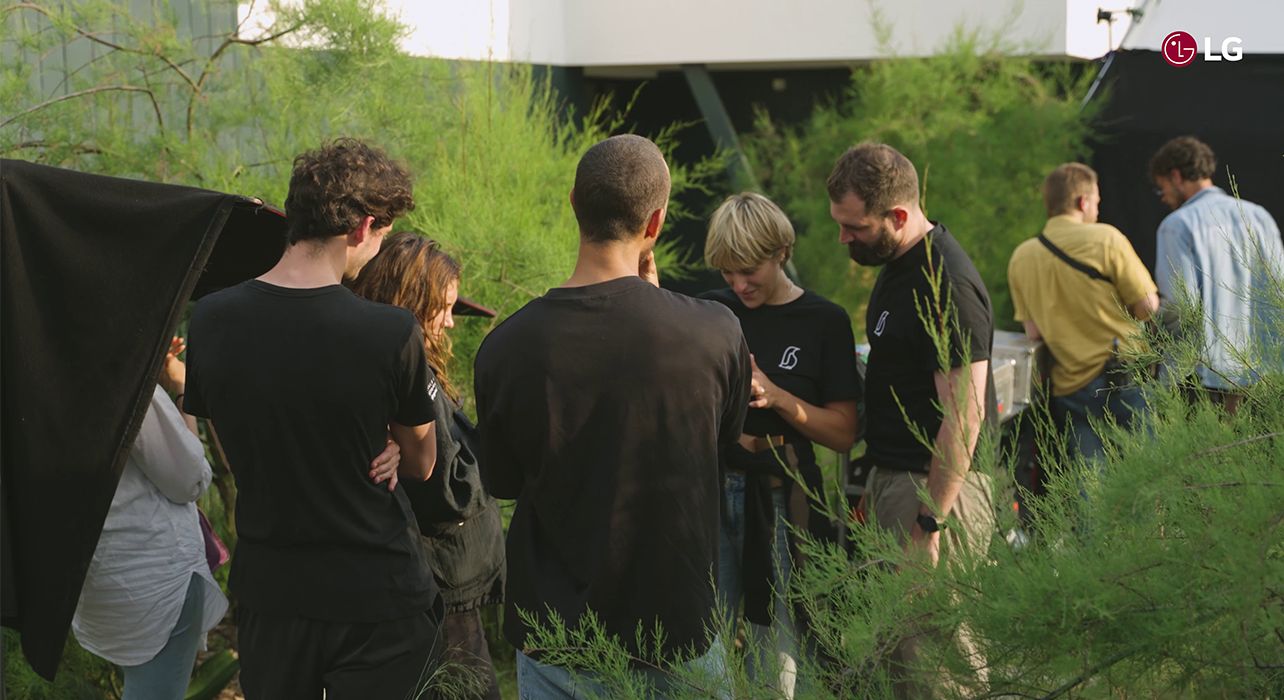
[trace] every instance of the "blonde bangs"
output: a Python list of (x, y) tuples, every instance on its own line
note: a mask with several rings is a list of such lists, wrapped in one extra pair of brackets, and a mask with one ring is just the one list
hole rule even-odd
[(759, 194), (746, 192), (728, 197), (718, 208), (710, 219), (705, 248), (705, 261), (711, 268), (727, 271), (750, 270), (783, 250), (791, 250), (796, 238), (792, 225), (781, 209), (767, 198)]

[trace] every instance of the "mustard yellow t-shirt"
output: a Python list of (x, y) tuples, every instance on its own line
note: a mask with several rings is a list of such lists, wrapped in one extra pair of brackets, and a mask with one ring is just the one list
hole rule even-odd
[(1009, 263), (1008, 278), (1017, 321), (1034, 321), (1053, 357), (1052, 375), (1053, 395), (1062, 396), (1075, 392), (1099, 375), (1113, 351), (1115, 338), (1123, 349), (1135, 347), (1137, 326), (1126, 309), (1157, 289), (1152, 277), (1125, 236), (1111, 225), (1079, 223), (1067, 215), (1048, 219), (1043, 235), (1071, 257), (1096, 269), (1113, 282), (1097, 280), (1071, 267), (1052, 253), (1036, 239), (1027, 240), (1017, 247)]

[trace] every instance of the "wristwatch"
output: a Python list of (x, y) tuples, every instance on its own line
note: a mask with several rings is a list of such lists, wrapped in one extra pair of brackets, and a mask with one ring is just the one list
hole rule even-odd
[(919, 513), (915, 521), (924, 533), (929, 534), (940, 531), (944, 527), (934, 516), (929, 514)]

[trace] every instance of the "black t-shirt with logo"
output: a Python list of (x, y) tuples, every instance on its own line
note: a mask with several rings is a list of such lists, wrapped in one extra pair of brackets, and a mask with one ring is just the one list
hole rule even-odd
[[(922, 444), (906, 422), (906, 415), (930, 441), (935, 439), (942, 420), (934, 378), (944, 364), (925, 323), (945, 329), (949, 345), (945, 364), (953, 368), (990, 358), (993, 340), (993, 316), (989, 294), (973, 263), (944, 225), (936, 224), (923, 241), (881, 269), (869, 300), (866, 322), (870, 351), (865, 378), (867, 425), (867, 455), (874, 467), (927, 472), (932, 456), (930, 449)], [(992, 377), (987, 379), (987, 422), (994, 424), (996, 415)], [(958, 323), (949, 322), (951, 317), (946, 311), (952, 302)], [(933, 292), (933, 279), (941, 293)]]
[(508, 533), (508, 577), (505, 635), (516, 648), (523, 648), (527, 630), (516, 610), (530, 611), (543, 620), (548, 607), (573, 626), (587, 608), (593, 610), (608, 631), (632, 648), (638, 624), (650, 632), (659, 620), (665, 630), (665, 653), (687, 646), (705, 650), (714, 608), (713, 576), (718, 545), (720, 453), (735, 443), (742, 430), (751, 376), (748, 350), (735, 317), (722, 305), (661, 290), (635, 276), (576, 288), (556, 288), (517, 311), (489, 334), (476, 355), (475, 374), (483, 478), (492, 495), (518, 500)]
[(228, 583), (241, 604), (257, 612), (343, 622), (373, 622), (411, 616), (434, 606), (439, 593), (420, 545), (418, 527), (404, 491), (370, 481), (370, 462), (385, 446), (390, 422), (414, 427), (437, 419), (433, 399), (440, 390), (426, 360), (420, 328), (407, 310), (363, 300), (339, 285), (307, 289), (284, 288), (253, 280), (208, 296), (196, 304), (190, 324), (185, 410), (213, 420), (239, 489), (236, 516), (239, 538)]
[[(786, 304), (761, 306), (751, 309), (745, 306), (732, 290), (724, 288), (702, 294), (703, 298), (714, 300), (728, 307), (737, 317), (755, 362), (771, 381), (800, 399), (818, 407), (830, 402), (859, 400), (861, 390), (856, 366), (855, 345), (849, 318), (843, 308), (810, 291)], [(787, 443), (794, 444), (803, 460), (810, 452), (810, 442), (773, 409), (751, 409), (746, 417), (744, 432), (754, 436), (782, 435)]]

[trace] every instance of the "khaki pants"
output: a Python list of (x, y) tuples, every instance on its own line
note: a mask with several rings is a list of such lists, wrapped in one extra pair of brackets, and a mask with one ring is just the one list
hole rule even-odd
[[(907, 636), (893, 653), (891, 661), (896, 697), (906, 699), (968, 697), (984, 692), (987, 676), (985, 659), (976, 648), (967, 629), (961, 628), (950, 632), (926, 632)], [(992, 478), (972, 470), (967, 476), (949, 519), (949, 526), (941, 532), (940, 565), (949, 566), (951, 552), (967, 551), (972, 561), (982, 560), (997, 526), (992, 495)], [(919, 473), (874, 468), (869, 475), (865, 491), (866, 505), (874, 523), (896, 534), (898, 542), (904, 545), (923, 503), (920, 491), (926, 492), (927, 476)], [(921, 667), (920, 647), (924, 641), (946, 641), (950, 637), (973, 668), (973, 679), (964, 685)]]

